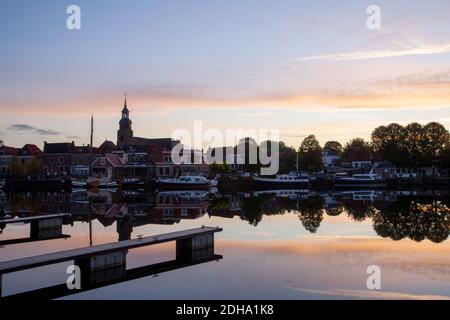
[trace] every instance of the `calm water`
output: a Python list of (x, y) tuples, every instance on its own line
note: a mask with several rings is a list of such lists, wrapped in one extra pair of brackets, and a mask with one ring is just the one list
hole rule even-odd
[[(63, 221), (62, 226), (57, 224), (34, 226), (29, 223), (0, 224), (0, 262), (42, 254), (116, 241), (198, 227), (202, 225), (221, 226), (224, 231), (215, 235), (215, 253), (224, 256), (217, 261), (206, 262), (111, 285), (67, 296), (62, 299), (300, 299), (373, 298), (450, 298), (450, 206), (448, 194), (441, 192), (350, 192), (265, 192), (229, 195), (196, 193), (169, 193), (150, 194), (135, 192), (126, 193), (102, 191), (98, 192), (1, 194), (0, 205), (9, 217), (26, 217), (45, 214), (70, 213)], [(3, 275), (3, 296), (66, 283), (66, 268), (71, 262), (52, 265)], [(127, 270), (175, 259), (175, 243), (168, 243), (129, 250), (126, 260)], [(381, 290), (369, 291), (366, 286), (367, 268), (370, 264), (381, 267)]]

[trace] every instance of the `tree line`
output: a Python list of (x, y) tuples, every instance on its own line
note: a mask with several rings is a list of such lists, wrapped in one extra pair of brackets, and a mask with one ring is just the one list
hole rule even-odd
[[(372, 131), (370, 142), (360, 138), (353, 138), (343, 146), (338, 141), (329, 141), (322, 147), (314, 135), (309, 135), (302, 141), (298, 150), (299, 166), (302, 170), (313, 172), (323, 170), (322, 155), (324, 148), (341, 157), (343, 161), (388, 161), (398, 167), (425, 167), (429, 166), (450, 167), (450, 135), (448, 130), (442, 125), (436, 122), (431, 122), (423, 126), (418, 123), (411, 123), (405, 126), (394, 123), (384, 126), (379, 126)], [(280, 170), (286, 172), (295, 168), (297, 152), (294, 148), (281, 143), (280, 150)]]

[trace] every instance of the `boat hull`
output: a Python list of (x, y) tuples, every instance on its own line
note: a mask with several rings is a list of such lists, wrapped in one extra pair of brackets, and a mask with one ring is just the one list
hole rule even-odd
[(187, 184), (167, 183), (160, 183), (162, 182), (158, 183), (157, 188), (163, 190), (170, 190), (174, 191), (181, 190), (209, 190), (211, 186), (208, 184)]
[(309, 187), (309, 182), (282, 182), (278, 181), (258, 180), (254, 180), (253, 183), (254, 183), (254, 187), (258, 189), (272, 189), (276, 190), (289, 189), (308, 189)]
[(337, 188), (383, 188), (387, 187), (387, 183), (382, 181), (335, 181), (333, 185)]

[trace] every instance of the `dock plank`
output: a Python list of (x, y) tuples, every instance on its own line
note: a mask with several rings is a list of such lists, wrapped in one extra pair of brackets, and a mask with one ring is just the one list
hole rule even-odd
[(222, 231), (222, 228), (218, 227), (205, 227), (197, 228), (156, 235), (135, 239), (105, 244), (89, 247), (74, 249), (19, 259), (10, 261), (0, 262), (0, 274), (4, 274), (52, 264), (78, 259), (84, 258), (95, 255), (130, 249), (172, 241), (184, 239), (205, 234), (213, 233)]
[(66, 217), (72, 215), (69, 213), (60, 213), (62, 214), (58, 214), (42, 215), (29, 217), (21, 218), (16, 218), (0, 219), (0, 223), (5, 224), (18, 223), (34, 221), (39, 220), (54, 219), (52, 218)]

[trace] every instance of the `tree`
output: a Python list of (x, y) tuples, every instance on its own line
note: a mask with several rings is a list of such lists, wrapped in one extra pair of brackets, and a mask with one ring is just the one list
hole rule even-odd
[(322, 155), (322, 148), (317, 140), (314, 135), (308, 135), (302, 142), (299, 151), (299, 166), (303, 169), (312, 172), (319, 171), (323, 169)]
[(335, 141), (329, 141), (325, 143), (324, 148), (332, 151), (338, 155), (342, 155), (343, 151), (343, 147), (342, 146), (339, 142)]
[(218, 164), (215, 162), (209, 166), (212, 174), (214, 175), (219, 174), (226, 174), (230, 172), (230, 168), (228, 164), (224, 163), (220, 164)]
[(424, 164), (423, 150), (422, 145), (423, 138), (422, 137), (423, 129), (421, 125), (417, 123), (409, 123), (405, 128), (405, 133), (403, 142), (409, 157), (409, 165), (414, 167), (421, 166)]
[(13, 157), (10, 162), (9, 164), (9, 168), (8, 168), (10, 175), (17, 176), (23, 175), (25, 172), (25, 167), (20, 161), (17, 157)]
[(279, 172), (283, 174), (284, 173), (288, 173), (292, 171), (296, 170), (297, 154), (295, 148), (286, 145), (284, 142), (280, 142), (279, 145)]
[[(258, 155), (259, 151), (259, 147), (256, 141), (253, 138), (247, 137), (239, 140), (237, 147), (237, 152), (240, 156), (244, 156), (244, 160), (243, 169), (246, 172), (250, 172), (254, 173), (259, 171), (261, 166)], [(244, 151), (244, 155), (240, 154)]]
[(398, 166), (404, 166), (408, 165), (409, 161), (408, 153), (406, 147), (404, 143), (405, 129), (404, 127), (396, 123), (392, 123), (387, 126), (380, 126), (375, 129), (372, 133), (371, 138), (371, 144), (374, 152), (378, 157), (382, 159), (390, 162)]
[(343, 157), (348, 161), (370, 161), (372, 158), (372, 150), (370, 144), (361, 138), (354, 138), (345, 145), (343, 152)]
[(421, 144), (424, 157), (424, 161), (426, 165), (432, 165), (433, 160), (437, 160), (442, 153), (443, 153), (449, 144), (449, 132), (440, 124), (435, 122), (431, 122), (423, 127), (422, 138), (423, 140)]
[(27, 174), (36, 175), (42, 173), (43, 167), (42, 161), (41, 160), (36, 158), (31, 158), (27, 163), (25, 167), (24, 173)]
[(449, 132), (440, 123), (432, 122), (424, 126), (417, 123), (412, 123), (404, 127), (394, 123), (387, 126), (382, 126), (378, 127), (373, 131), (371, 136), (373, 149), (382, 159), (387, 160), (398, 166), (431, 166), (434, 160), (440, 160), (441, 155), (444, 154), (449, 143)]
[(4, 141), (0, 139), (0, 147), (4, 145)]

